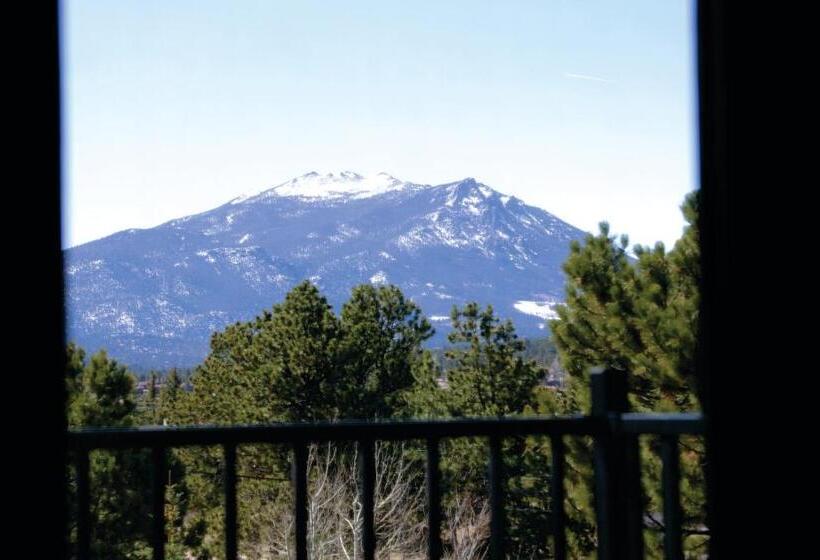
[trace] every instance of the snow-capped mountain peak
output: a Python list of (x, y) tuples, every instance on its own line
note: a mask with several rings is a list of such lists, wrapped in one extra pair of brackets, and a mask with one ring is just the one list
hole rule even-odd
[(285, 182), (254, 195), (243, 195), (233, 200), (231, 204), (238, 204), (273, 197), (296, 197), (304, 199), (335, 199), (344, 197), (360, 199), (379, 195), (390, 191), (402, 189), (410, 185), (384, 172), (371, 175), (363, 175), (352, 171), (347, 170), (323, 174), (313, 171)]

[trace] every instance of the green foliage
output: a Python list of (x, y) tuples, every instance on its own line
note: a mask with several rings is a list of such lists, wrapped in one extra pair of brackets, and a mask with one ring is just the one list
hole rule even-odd
[(524, 350), (524, 344), (517, 336), (511, 321), (502, 321), (496, 317), (491, 306), (481, 310), (476, 303), (468, 303), (463, 309), (453, 308), (451, 315), (453, 330), (447, 338), (455, 346), (447, 352), (447, 357), (456, 364), (447, 373), (449, 388), (448, 401), (452, 416), (502, 416), (522, 413), (527, 405), (532, 404), (534, 386), (544, 375), (544, 371), (532, 362), (523, 360), (519, 354)]
[(602, 365), (630, 372), (630, 386), (633, 408), (638, 411), (655, 411), (692, 410), (697, 403), (692, 387), (694, 377), (694, 354), (697, 329), (699, 264), (698, 237), (695, 221), (698, 197), (693, 193), (686, 197), (683, 209), (689, 223), (683, 236), (668, 254), (660, 242), (653, 249), (638, 246), (634, 248), (638, 259), (633, 265), (626, 253), (627, 238), (623, 235), (619, 242), (609, 235), (608, 225), (601, 223), (599, 236), (588, 235), (583, 246), (574, 241), (564, 268), (567, 278), (566, 305), (558, 307), (559, 318), (549, 323), (564, 366), (575, 379), (584, 379), (591, 366)]
[(272, 392), (271, 411), (274, 417), (289, 420), (316, 420), (332, 418), (337, 415), (337, 380), (342, 374), (340, 360), (340, 325), (330, 306), (315, 286), (305, 281), (288, 293), (283, 304), (275, 306), (267, 328), (261, 328), (256, 339), (254, 359), (259, 361), (261, 374), (268, 380)]
[(156, 403), (155, 410), (155, 423), (160, 424), (166, 424), (173, 423), (178, 401), (183, 397), (183, 381), (180, 375), (176, 369), (171, 369), (161, 389), (157, 391), (156, 385), (150, 386), (149, 391), (154, 393), (153, 399)]
[[(144, 497), (144, 490), (150, 487), (145, 454), (126, 451), (109, 452), (99, 451), (91, 454), (89, 460), (91, 487), (91, 518), (96, 520), (92, 535), (94, 557), (103, 558), (133, 558), (131, 549), (146, 541), (150, 528), (147, 521), (150, 508)], [(66, 351), (66, 378), (68, 393), (68, 421), (70, 427), (97, 426), (123, 427), (132, 425), (134, 420), (135, 402), (133, 393), (134, 378), (126, 368), (109, 359), (104, 351), (97, 352), (86, 363), (85, 352), (74, 344), (69, 344)], [(69, 500), (69, 508), (76, 508), (76, 474), (70, 467), (69, 479), (72, 490)]]
[(343, 417), (378, 418), (389, 418), (403, 414), (407, 392), (414, 384), (413, 365), (420, 357), (422, 343), (433, 335), (432, 328), (417, 306), (406, 298), (396, 286), (384, 286), (360, 285), (353, 289), (350, 300), (343, 306), (341, 315), (343, 367), (343, 379), (340, 388), (340, 412)]
[(411, 372), (413, 376), (412, 389), (404, 393), (404, 408), (409, 416), (417, 418), (440, 418), (449, 416), (449, 410), (446, 391), (440, 386), (440, 382), (443, 378), (443, 373), (438, 360), (431, 351), (425, 350), (411, 363)]
[(67, 360), (68, 365), (66, 369), (70, 376), (69, 387), (69, 404), (68, 417), (70, 426), (98, 426), (121, 427), (132, 425), (136, 404), (133, 393), (135, 381), (133, 376), (125, 367), (109, 359), (104, 349), (92, 356), (88, 363), (78, 369), (84, 357), (84, 351), (69, 345)]
[[(147, 452), (130, 450), (104, 451), (93, 451), (89, 456), (92, 532), (92, 554), (94, 558), (117, 559), (135, 559), (150, 558), (149, 540), (151, 532), (150, 515), (151, 462)], [(145, 418), (136, 413), (135, 376), (124, 366), (109, 358), (103, 349), (86, 360), (84, 350), (71, 343), (66, 348), (66, 380), (68, 392), (67, 414), (70, 427), (127, 427), (136, 425)], [(187, 510), (187, 491), (182, 481), (184, 472), (172, 455), (169, 460), (169, 477), (171, 481), (168, 491), (174, 504), (166, 514), (169, 526), (168, 558), (181, 557), (180, 547), (182, 520)], [(72, 464), (68, 473), (70, 490), (69, 507), (71, 511), (76, 511), (76, 473)], [(76, 525), (68, 528), (73, 542), (76, 537)], [(170, 389), (163, 394), (168, 403)]]
[[(632, 410), (644, 412), (692, 411), (698, 406), (694, 387), (694, 361), (698, 319), (699, 245), (696, 224), (699, 195), (695, 192), (686, 197), (682, 209), (688, 224), (681, 238), (668, 253), (660, 242), (654, 248), (635, 246), (636, 259), (631, 259), (626, 252), (628, 239), (610, 236), (608, 226), (601, 223), (599, 236), (588, 235), (583, 245), (574, 242), (564, 268), (567, 277), (566, 304), (558, 309), (559, 318), (549, 323), (562, 363), (570, 375), (567, 387), (557, 398), (541, 400), (538, 411), (564, 413), (589, 412), (589, 369), (594, 366), (606, 366), (628, 372)], [(580, 549), (581, 553), (591, 552), (593, 543), (591, 487), (592, 481), (590, 441), (573, 439), (569, 448), (569, 498), (581, 504), (575, 519), (576, 526), (587, 533), (582, 539), (590, 547)], [(703, 525), (703, 444), (699, 438), (682, 438), (683, 453), (681, 462), (684, 514), (689, 526)], [(643, 437), (642, 458), (647, 513), (656, 517), (662, 506), (660, 491), (660, 464), (656, 441)], [(661, 534), (655, 523), (647, 535), (649, 558), (659, 555)], [(700, 547), (702, 537), (686, 539), (687, 549)]]
[(415, 304), (405, 298), (395, 286), (357, 286), (337, 319), (326, 300), (310, 282), (303, 282), (288, 293), (284, 301), (250, 322), (235, 324), (212, 336), (210, 354), (192, 377), (193, 392), (176, 420), (181, 423), (236, 423), (327, 420), (339, 418), (393, 417), (404, 414), (408, 391), (414, 383), (413, 365), (421, 356), (421, 343), (432, 335), (432, 329)]

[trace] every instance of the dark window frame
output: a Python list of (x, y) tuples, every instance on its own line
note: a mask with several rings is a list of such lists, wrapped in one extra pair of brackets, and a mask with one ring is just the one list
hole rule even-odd
[[(37, 367), (28, 367), (29, 378), (20, 380), (23, 392), (36, 396), (37, 415), (33, 430), (39, 430), (37, 437), (25, 429), (12, 444), (23, 452), (30, 452), (26, 474), (38, 485), (15, 510), (19, 515), (33, 514), (41, 521), (35, 529), (40, 541), (49, 541), (58, 547), (54, 557), (66, 557), (64, 544), (67, 442), (63, 375), (46, 375), (42, 372), (63, 372), (65, 347), (63, 265), (61, 243), (61, 117), (60, 102), (59, 2), (55, 0), (23, 8), (28, 10), (19, 21), (26, 27), (26, 37), (22, 45), (26, 65), (18, 89), (31, 110), (23, 112), (26, 120), (19, 141), (28, 157), (22, 158), (32, 187), (18, 195), (23, 202), (37, 208), (37, 230), (26, 246), (27, 253), (22, 263), (27, 273), (19, 280), (28, 301), (12, 301), (12, 313), (23, 318), (24, 330), (38, 336), (14, 349), (29, 356), (18, 357), (21, 367), (31, 354), (37, 357)], [(735, 190), (730, 179), (739, 168), (729, 155), (731, 125), (729, 111), (730, 91), (729, 71), (740, 58), (729, 53), (727, 40), (729, 17), (726, 5), (718, 0), (697, 3), (697, 27), (700, 182), (702, 201), (700, 221), (703, 280), (702, 287), (699, 375), (709, 454), (708, 486), (712, 557), (723, 557), (727, 547), (722, 538), (727, 504), (718, 490), (728, 480), (724, 468), (726, 460), (717, 441), (727, 420), (723, 403), (729, 403), (727, 389), (719, 384), (715, 373), (728, 367), (730, 350), (720, 345), (719, 334), (729, 326), (730, 239), (729, 204)]]

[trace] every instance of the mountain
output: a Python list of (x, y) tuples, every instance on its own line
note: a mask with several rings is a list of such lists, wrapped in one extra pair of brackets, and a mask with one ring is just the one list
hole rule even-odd
[(452, 305), (472, 301), (493, 305), (499, 315), (511, 318), (522, 336), (544, 336), (545, 322), (563, 296), (564, 277), (560, 267), (568, 254), (570, 239), (581, 239), (585, 233), (548, 213), (469, 178), (457, 182), (433, 186), (401, 181), (385, 173), (367, 177), (349, 171), (324, 175), (312, 172), (254, 195), (241, 196), (207, 212), (177, 219), (149, 229), (132, 229), (65, 250), (68, 338), (91, 351), (104, 346), (112, 356), (136, 368), (190, 366), (199, 363), (207, 353), (211, 333), (235, 321), (249, 320), (279, 301), (297, 283), (308, 278), (318, 286), (338, 312), (353, 286), (364, 282), (396, 284), (421, 307), (438, 331), (432, 345), (444, 343)]

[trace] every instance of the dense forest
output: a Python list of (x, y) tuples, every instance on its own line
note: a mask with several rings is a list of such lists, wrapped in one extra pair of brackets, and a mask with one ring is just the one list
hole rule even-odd
[[(699, 407), (693, 373), (697, 327), (699, 254), (696, 224), (697, 196), (693, 192), (682, 207), (689, 226), (673, 249), (634, 247), (634, 258), (628, 254), (628, 238), (610, 236), (606, 223), (581, 243), (574, 242), (564, 268), (567, 277), (566, 302), (550, 325), (551, 340), (520, 340), (511, 321), (499, 318), (491, 306), (474, 303), (452, 308), (449, 347), (434, 351), (423, 348), (433, 329), (421, 310), (395, 286), (356, 285), (337, 316), (317, 288), (307, 281), (294, 287), (282, 301), (250, 321), (236, 323), (212, 335), (209, 356), (194, 370), (149, 373), (138, 393), (136, 376), (101, 350), (92, 355), (69, 343), (65, 374), (69, 398), (67, 415), (71, 427), (102, 426), (233, 424), (347, 419), (491, 417), (589, 413), (588, 371), (601, 364), (627, 372), (633, 411), (692, 411)], [(98, 451), (91, 458), (94, 557), (107, 559), (150, 558), (150, 457), (143, 451)], [(174, 449), (168, 458), (167, 558), (220, 558), (223, 551), (222, 453), (214, 448)], [(293, 558), (289, 449), (270, 445), (244, 445), (237, 450), (240, 554), (253, 559)], [(314, 444), (309, 449), (309, 545), (311, 558), (356, 559), (360, 557), (361, 507), (355, 477), (358, 455), (355, 445)], [(376, 528), (380, 558), (422, 558), (425, 548), (424, 449), (421, 441), (376, 445)], [(508, 555), (513, 558), (551, 558), (550, 446), (547, 438), (531, 437), (504, 440)], [(442, 441), (443, 540), (447, 559), (485, 558), (490, 525), (486, 480), (486, 442), (478, 438)], [(592, 488), (591, 440), (567, 437), (566, 505), (570, 553), (575, 559), (594, 556), (596, 538)], [(686, 557), (704, 555), (708, 529), (704, 524), (703, 444), (699, 437), (681, 438), (682, 499)], [(658, 442), (649, 436), (641, 441), (648, 558), (661, 558), (663, 528)], [(550, 368), (567, 374), (560, 384), (547, 383)], [(68, 496), (70, 508), (76, 508), (74, 492)], [(75, 474), (70, 466), (67, 473), (74, 486)]]

